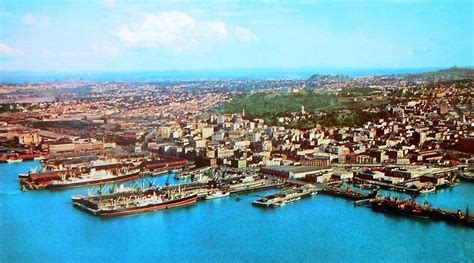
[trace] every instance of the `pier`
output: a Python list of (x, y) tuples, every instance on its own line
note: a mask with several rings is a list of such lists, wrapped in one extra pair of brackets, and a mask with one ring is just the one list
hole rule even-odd
[(305, 197), (309, 197), (318, 193), (318, 188), (309, 184), (303, 186), (297, 187), (293, 187), (289, 189), (284, 190), (276, 194), (269, 195), (259, 199), (253, 202), (252, 204), (258, 206), (274, 208), (278, 207), (300, 200)]
[(403, 186), (391, 184), (383, 182), (372, 180), (363, 179), (354, 177), (353, 180), (358, 182), (365, 183), (371, 185), (375, 185), (383, 189), (409, 193), (414, 194), (418, 194), (419, 192), (419, 190), (418, 189), (414, 189)]

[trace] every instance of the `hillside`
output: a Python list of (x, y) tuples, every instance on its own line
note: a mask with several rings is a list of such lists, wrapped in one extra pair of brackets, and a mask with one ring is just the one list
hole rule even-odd
[(344, 75), (324, 75), (314, 74), (306, 81), (316, 81), (335, 82), (343, 82), (350, 81), (353, 79), (349, 77)]
[(451, 68), (428, 72), (413, 74), (409, 74), (401, 75), (402, 77), (413, 78), (420, 78), (424, 79), (441, 81), (452, 80), (474, 79), (474, 68), (465, 68), (453, 67)]
[(253, 118), (264, 118), (272, 116), (285, 116), (290, 114), (293, 112), (300, 112), (302, 106), (304, 106), (306, 111), (312, 111), (336, 105), (337, 103), (337, 99), (335, 94), (305, 90), (295, 93), (286, 93), (282, 94), (278, 93), (270, 93), (264, 92), (247, 94), (235, 97), (223, 106), (223, 112), (230, 113), (241, 112), (244, 108), (248, 117)]

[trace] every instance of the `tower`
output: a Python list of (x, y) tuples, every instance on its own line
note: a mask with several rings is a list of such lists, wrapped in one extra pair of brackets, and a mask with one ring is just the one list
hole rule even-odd
[(301, 109), (301, 114), (304, 115), (305, 113), (304, 107), (302, 104)]

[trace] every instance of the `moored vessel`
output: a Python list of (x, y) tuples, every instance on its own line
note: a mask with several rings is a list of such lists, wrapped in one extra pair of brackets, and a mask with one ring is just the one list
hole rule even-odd
[(74, 169), (61, 171), (48, 171), (36, 173), (20, 174), (19, 178), (22, 189), (38, 190), (43, 189), (61, 189), (95, 185), (121, 182), (138, 179), (139, 177), (139, 169), (135, 168), (131, 168), (128, 166), (99, 166), (82, 170), (78, 169)]
[(446, 222), (458, 224), (470, 227), (474, 227), (474, 217), (469, 216), (468, 209), (466, 209), (466, 213), (464, 215), (459, 209), (457, 212), (453, 212), (437, 208), (433, 208), (427, 203), (420, 205), (413, 201), (405, 201), (377, 196), (369, 201), (373, 210), (385, 212), (398, 215), (411, 217), (446, 221)]
[(21, 162), (24, 160), (20, 159), (6, 159), (6, 162), (9, 163), (14, 163)]
[(436, 191), (436, 187), (434, 186), (420, 190), (420, 193), (423, 194), (432, 193)]
[(169, 188), (164, 189), (158, 188), (151, 188), (142, 190), (106, 195), (102, 195), (89, 197), (79, 196), (74, 196), (72, 199), (74, 207), (80, 209), (93, 215), (105, 217), (111, 217), (122, 216), (141, 213), (173, 208), (193, 204), (197, 202), (197, 193), (182, 191), (180, 188), (172, 190)]
[(213, 192), (212, 192), (208, 194), (207, 195), (205, 198), (206, 200), (219, 198), (226, 197), (230, 195), (230, 192), (226, 191), (218, 190)]

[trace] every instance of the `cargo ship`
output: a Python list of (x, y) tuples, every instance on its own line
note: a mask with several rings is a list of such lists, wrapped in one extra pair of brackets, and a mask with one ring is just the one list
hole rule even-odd
[(371, 205), (372, 209), (390, 213), (395, 214), (406, 216), (421, 218), (430, 218), (430, 211), (427, 205), (422, 206), (414, 202), (410, 201), (401, 201), (397, 199), (392, 200), (388, 198), (376, 198), (371, 201)]
[(72, 188), (109, 183), (114, 183), (138, 179), (139, 177), (139, 169), (121, 165), (110, 165), (106, 166), (100, 166), (83, 169), (75, 169), (60, 171), (48, 171), (36, 173), (20, 174), (19, 180), (23, 190), (58, 189)]
[(413, 201), (403, 201), (396, 199), (381, 197), (378, 196), (370, 200), (370, 203), (373, 210), (380, 211), (403, 216), (427, 219), (438, 220), (445, 221), (445, 222), (458, 224), (470, 227), (474, 227), (474, 217), (468, 215), (468, 209), (466, 209), (466, 213), (464, 215), (459, 209), (457, 212), (453, 212), (437, 208), (433, 208), (427, 203), (420, 205)]
[(197, 203), (197, 193), (195, 192), (187, 193), (180, 188), (171, 190), (169, 187), (165, 189), (157, 188), (152, 188), (121, 193), (106, 195), (91, 196), (87, 197), (81, 196), (73, 196), (72, 200), (74, 207), (96, 216), (107, 217), (115, 217), (148, 212), (179, 207)]

